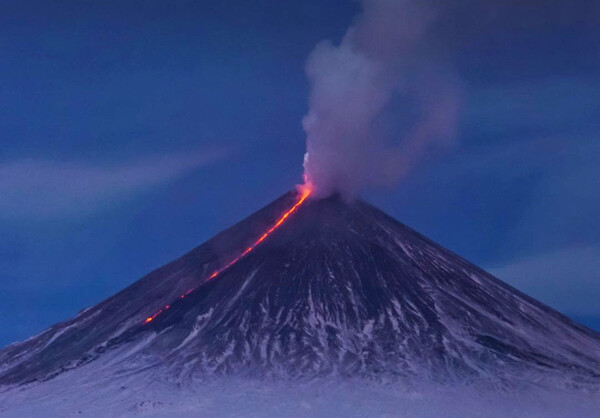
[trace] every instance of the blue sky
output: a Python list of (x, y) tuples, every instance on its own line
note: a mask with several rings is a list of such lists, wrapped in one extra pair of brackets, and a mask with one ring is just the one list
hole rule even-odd
[[(27, 337), (98, 302), (261, 207), (300, 182), (305, 141), (301, 120), (307, 109), (308, 85), (304, 72), (305, 60), (317, 42), (326, 39), (338, 42), (359, 11), (358, 2), (333, 0), (226, 2), (150, 1), (0, 2), (0, 316), (0, 346)], [(365, 191), (364, 197), (393, 216), (520, 289), (594, 328), (600, 326), (600, 227), (596, 217), (600, 210), (600, 87), (597, 6), (577, 1), (554, 7), (534, 0), (525, 6), (508, 0), (503, 6), (463, 0), (440, 21), (438, 45), (455, 72), (463, 97), (455, 143), (421, 162), (402, 182), (391, 188)]]

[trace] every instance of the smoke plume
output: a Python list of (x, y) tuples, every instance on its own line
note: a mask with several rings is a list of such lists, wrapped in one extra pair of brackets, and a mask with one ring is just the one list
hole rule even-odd
[(438, 14), (430, 1), (407, 0), (361, 0), (363, 12), (344, 35), (338, 46), (326, 40), (317, 45), (308, 58), (306, 72), (310, 83), (309, 110), (303, 121), (303, 127), (307, 135), (307, 150), (304, 163), (306, 181), (313, 183), (316, 195), (325, 196), (337, 191), (348, 198), (355, 197), (365, 186), (390, 184), (400, 180), (428, 151), (451, 143), (454, 137), (459, 103), (459, 89), (434, 40), (433, 33)]

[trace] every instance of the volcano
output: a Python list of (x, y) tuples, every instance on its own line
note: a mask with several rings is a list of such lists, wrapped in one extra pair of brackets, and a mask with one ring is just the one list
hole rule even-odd
[(502, 387), (538, 386), (597, 390), (600, 385), (600, 335), (584, 327), (522, 293), (428, 239), (363, 201), (346, 202), (338, 196), (302, 201), (297, 192), (290, 192), (178, 259), (150, 273), (121, 292), (30, 339), (0, 350), (0, 385), (6, 388), (46, 381), (85, 367), (92, 371), (102, 367), (103, 373), (143, 375), (152, 370), (181, 381), (220, 376), (247, 376), (293, 380), (331, 376), (389, 381), (481, 384)]

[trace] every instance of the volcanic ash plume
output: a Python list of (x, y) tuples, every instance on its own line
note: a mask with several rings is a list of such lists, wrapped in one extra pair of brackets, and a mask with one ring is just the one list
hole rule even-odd
[(362, 0), (363, 12), (354, 25), (349, 28), (338, 46), (329, 41), (320, 42), (309, 56), (306, 71), (311, 86), (308, 113), (303, 120), (303, 127), (307, 134), (307, 151), (304, 164), (306, 180), (314, 185), (316, 194), (323, 196), (338, 192), (351, 199), (366, 186), (392, 183), (403, 177), (431, 145), (442, 145), (451, 141), (454, 135), (458, 105), (458, 90), (435, 52), (432, 31), (437, 15), (430, 3), (405, 0)]

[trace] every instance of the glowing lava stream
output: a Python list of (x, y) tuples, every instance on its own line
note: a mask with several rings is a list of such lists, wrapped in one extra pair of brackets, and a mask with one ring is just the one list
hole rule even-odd
[[(259, 238), (251, 245), (240, 254), (227, 264), (214, 272), (202, 283), (204, 283), (217, 277), (221, 273), (235, 264), (241, 259), (248, 254), (257, 246), (261, 243), (273, 232), (283, 224), (285, 220), (297, 210), (306, 200), (310, 195), (312, 191), (312, 187), (308, 184), (299, 187), (299, 192), (298, 199), (295, 204), (278, 219), (274, 225), (270, 228)], [(148, 323), (167, 310), (170, 309), (171, 305), (165, 305), (165, 306), (150, 316), (146, 318), (144, 322)], [(192, 288), (179, 296), (180, 300), (184, 298), (196, 288)]]

